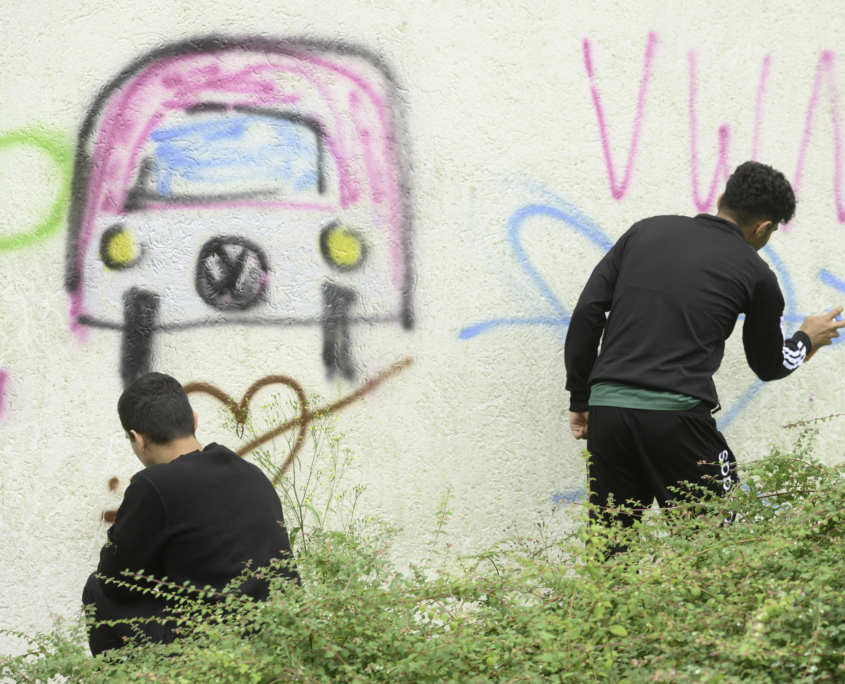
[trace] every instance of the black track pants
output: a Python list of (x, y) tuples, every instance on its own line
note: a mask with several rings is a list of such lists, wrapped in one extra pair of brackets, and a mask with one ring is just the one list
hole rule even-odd
[[(716, 422), (704, 406), (690, 411), (657, 411), (597, 406), (589, 410), (587, 448), (591, 455), (589, 470), (590, 503), (605, 508), (612, 493), (614, 505), (625, 504), (633, 508), (648, 509), (655, 498), (661, 508), (671, 501), (678, 501), (688, 497), (699, 498), (701, 493), (679, 485), (685, 482), (704, 487), (713, 495), (722, 496), (737, 483), (735, 459), (723, 436), (716, 428)], [(624, 527), (631, 526), (637, 516), (619, 514), (618, 518)], [(687, 492), (671, 492), (669, 487), (679, 487)]]

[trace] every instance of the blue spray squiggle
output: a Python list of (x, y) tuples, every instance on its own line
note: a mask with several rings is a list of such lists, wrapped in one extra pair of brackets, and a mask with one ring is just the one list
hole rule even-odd
[[(820, 269), (818, 276), (821, 281), (839, 291), (845, 293), (845, 282), (825, 269)], [(832, 340), (832, 345), (837, 345), (845, 342), (845, 337), (839, 337)]]
[[(803, 317), (800, 317), (797, 313), (797, 307), (795, 290), (790, 276), (783, 261), (774, 249), (769, 244), (762, 249), (764, 254), (768, 257), (772, 264), (781, 286), (785, 301), (784, 322), (792, 324), (803, 321)], [(788, 334), (791, 335), (795, 325), (789, 325), (787, 328)]]
[(504, 326), (538, 326), (557, 328), (568, 326), (571, 315), (533, 264), (525, 251), (521, 238), (521, 229), (526, 220), (535, 216), (547, 216), (558, 220), (571, 227), (606, 252), (614, 245), (613, 241), (600, 227), (563, 199), (557, 198), (562, 208), (543, 204), (532, 204), (521, 207), (509, 218), (507, 237), (516, 262), (553, 312), (553, 316), (522, 318), (497, 318), (465, 327), (460, 332), (460, 339), (470, 339), (482, 333)]
[(826, 284), (842, 292), (845, 292), (845, 281), (841, 280), (825, 269), (821, 269), (818, 276), (820, 280)]

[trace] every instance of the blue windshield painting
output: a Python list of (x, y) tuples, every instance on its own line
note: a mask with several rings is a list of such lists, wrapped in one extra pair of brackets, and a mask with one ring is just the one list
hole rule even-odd
[(159, 197), (175, 199), (182, 197), (218, 197), (252, 195), (281, 197), (321, 191), (320, 164), (320, 140), (315, 128), (299, 121), (262, 114), (227, 112), (187, 123), (155, 130), (150, 138), (154, 145), (150, 166), (152, 186)]

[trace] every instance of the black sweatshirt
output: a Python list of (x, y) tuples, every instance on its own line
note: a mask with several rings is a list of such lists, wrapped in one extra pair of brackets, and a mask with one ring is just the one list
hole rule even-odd
[(580, 296), (570, 322), (565, 344), (565, 362), (571, 411), (588, 411), (589, 387), (599, 382), (623, 383), (651, 390), (673, 392), (699, 399), (711, 408), (719, 404), (712, 377), (721, 364), (726, 339), (731, 335), (739, 315), (744, 313), (743, 342), (748, 364), (762, 381), (781, 379), (795, 370), (811, 350), (810, 338), (802, 331), (784, 341), (783, 318), (784, 300), (774, 273), (746, 240), (737, 226), (718, 217), (702, 214), (695, 217), (658, 216), (635, 223), (596, 266)]
[[(108, 541), (101, 551), (98, 575), (138, 583), (120, 576), (121, 571), (139, 572), (182, 585), (188, 583), (201, 589), (208, 585), (219, 591), (242, 572), (248, 560), (252, 570), (267, 566), (272, 558), (292, 558), (278, 493), (262, 471), (223, 446), (211, 443), (202, 450), (182, 455), (169, 463), (150, 466), (134, 475), (117, 512), (114, 524), (108, 531)], [(104, 595), (116, 600), (130, 601), (142, 598), (140, 593), (100, 579)], [(265, 599), (268, 593), (267, 581), (252, 578), (239, 587), (240, 592), (257, 599)]]

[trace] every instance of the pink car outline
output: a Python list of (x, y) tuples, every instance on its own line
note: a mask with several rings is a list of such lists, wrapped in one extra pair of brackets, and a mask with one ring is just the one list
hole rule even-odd
[[(138, 60), (107, 85), (91, 107), (80, 132), (73, 179), (66, 271), (72, 325), (120, 330), (123, 334), (120, 372), (125, 385), (150, 369), (153, 333), (216, 324), (322, 325), (323, 359), (330, 376), (339, 371), (347, 380), (356, 376), (348, 341), (352, 324), (397, 323), (410, 330), (413, 326), (410, 200), (400, 101), (391, 74), (378, 58), (364, 49), (334, 42), (208, 37), (167, 46)], [(144, 189), (158, 141), (174, 130), (177, 144), (194, 143), (205, 127), (259, 127), (315, 153), (314, 169), (299, 179), (317, 178), (302, 196), (275, 196), (266, 189), (241, 193), (155, 195)], [(326, 254), (328, 232), (351, 221), (354, 229), (343, 234), (361, 242), (356, 255), (364, 265), (332, 262)], [(131, 229), (135, 255), (118, 263), (109, 257), (108, 240)], [(256, 225), (256, 235), (240, 228), (225, 235), (208, 233), (207, 223)], [(305, 274), (275, 266), (292, 257), (286, 253), (303, 255)], [(203, 182), (218, 172), (211, 165), (195, 174)], [(270, 217), (279, 217), (280, 224), (296, 224), (294, 228), (274, 228)], [(288, 169), (290, 159), (278, 162)]]

